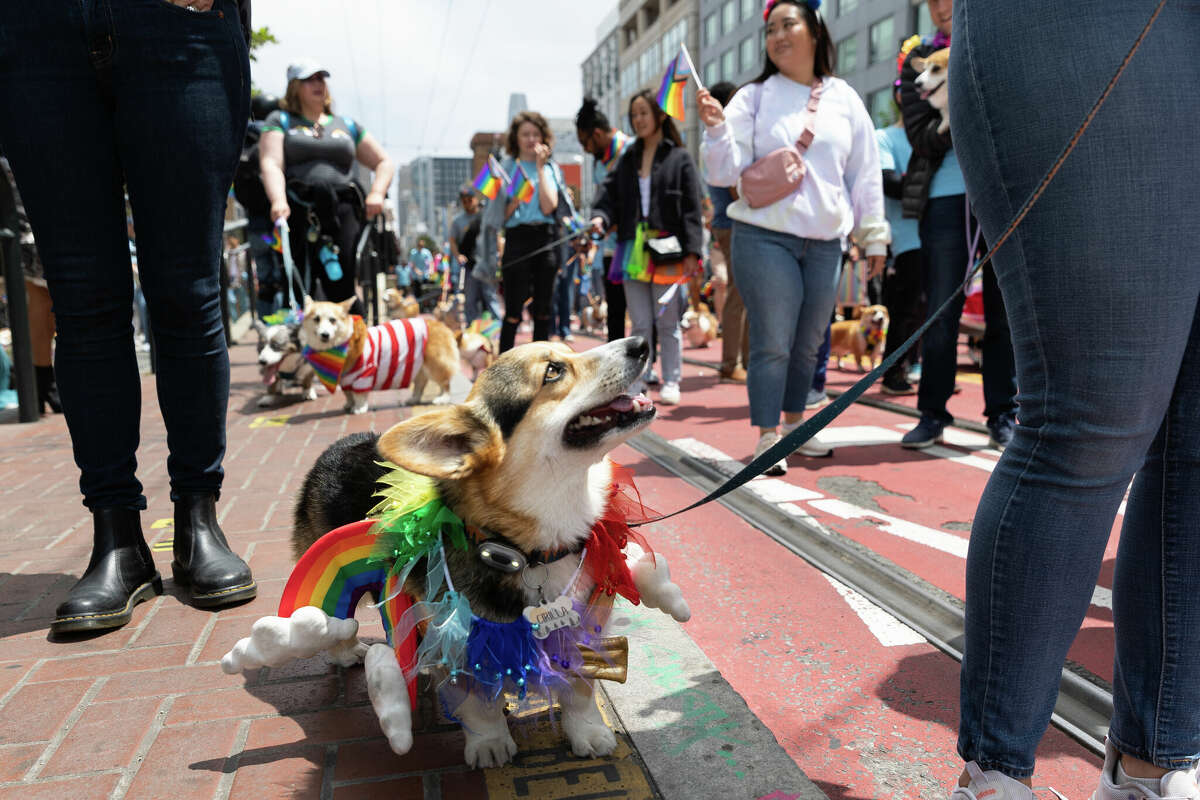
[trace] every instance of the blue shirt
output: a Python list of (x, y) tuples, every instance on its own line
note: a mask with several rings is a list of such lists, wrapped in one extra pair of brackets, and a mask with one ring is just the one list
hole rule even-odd
[[(902, 174), (906, 171), (912, 152), (912, 148), (901, 125), (894, 125), (876, 130), (881, 170), (892, 170)], [(920, 248), (918, 220), (903, 217), (901, 200), (885, 196), (885, 216), (891, 227), (892, 240), (891, 247), (893, 256)]]
[(952, 148), (946, 153), (945, 157), (931, 182), (929, 197), (934, 198), (965, 194), (965, 185), (955, 152)]
[[(562, 185), (561, 172), (556, 164), (550, 162), (545, 165), (542, 171), (541, 182), (535, 185), (532, 198), (527, 202), (520, 203), (514, 213), (505, 223), (505, 227), (509, 228), (525, 224), (551, 224), (555, 222), (554, 216), (542, 213), (540, 205), (540, 185), (555, 185), (559, 192), (563, 191)], [(527, 179), (536, 174), (536, 162), (520, 161), (521, 168)], [(516, 167), (514, 163), (506, 163), (503, 167), (510, 177), (514, 175)]]

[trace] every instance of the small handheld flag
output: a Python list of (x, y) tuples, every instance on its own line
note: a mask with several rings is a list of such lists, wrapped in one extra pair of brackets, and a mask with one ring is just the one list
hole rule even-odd
[(527, 179), (521, 166), (517, 164), (512, 180), (509, 194), (523, 204), (532, 200), (534, 193), (534, 187), (531, 181)]
[(681, 43), (680, 51), (669, 63), (656, 98), (658, 105), (670, 116), (683, 121), (685, 116), (684, 89), (689, 79), (695, 79), (698, 88), (704, 88), (691, 60), (685, 44)]
[(501, 187), (501, 181), (492, 171), (490, 163), (483, 166), (474, 180), (473, 184), (474, 188), (489, 199), (495, 199)]

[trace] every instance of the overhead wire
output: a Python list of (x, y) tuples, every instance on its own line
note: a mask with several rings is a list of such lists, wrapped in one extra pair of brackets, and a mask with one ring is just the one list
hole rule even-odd
[(344, 27), (347, 46), (350, 58), (351, 76), (354, 87), (355, 105), (355, 113), (361, 115), (364, 111), (362, 103), (356, 67), (355, 50), (349, 18), (348, 0), (343, 0), (342, 5)]
[(453, 121), (453, 114), (456, 109), (464, 82), (467, 75), (470, 71), (471, 61), (476, 53), (479, 39), (486, 26), (486, 20), (491, 7), (491, 3), (486, 3), (483, 14), (479, 15), (479, 21), (471, 44), (467, 51), (469, 60), (463, 66), (459, 74), (459, 79), (454, 91), (452, 103), (447, 116), (447, 120), (441, 135), (437, 141), (444, 142), (448, 134)]
[(445, 7), (446, 12), (438, 47), (435, 56), (436, 60), (434, 73), (430, 83), (430, 93), (424, 108), (424, 120), (421, 137), (422, 144), (418, 151), (423, 150), (427, 135), (433, 100), (436, 90), (438, 78), (440, 74), (440, 66), (444, 49), (446, 37), (449, 28), (454, 0), (447, 0)]

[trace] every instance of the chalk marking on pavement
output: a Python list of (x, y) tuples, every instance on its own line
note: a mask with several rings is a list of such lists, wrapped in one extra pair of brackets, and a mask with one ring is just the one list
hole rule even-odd
[(860, 594), (829, 575), (822, 573), (825, 578), (858, 616), (883, 647), (890, 647), (926, 643), (925, 637), (898, 620), (892, 615)]

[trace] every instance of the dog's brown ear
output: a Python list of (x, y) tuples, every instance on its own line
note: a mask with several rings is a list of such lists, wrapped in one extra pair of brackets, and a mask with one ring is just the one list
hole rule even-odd
[(357, 299), (357, 297), (353, 296), (351, 297), (339, 302), (338, 305), (347, 313), (349, 313), (352, 306)]
[(310, 312), (314, 302), (311, 296), (305, 295), (303, 299), (303, 313), (307, 316)]
[(504, 444), (500, 433), (477, 416), (468, 406), (458, 405), (438, 408), (418, 415), (395, 425), (381, 436), (377, 448), (381, 455), (396, 464), (413, 472), (435, 478), (458, 480), (465, 478), (489, 463), (493, 463), (502, 456)]

